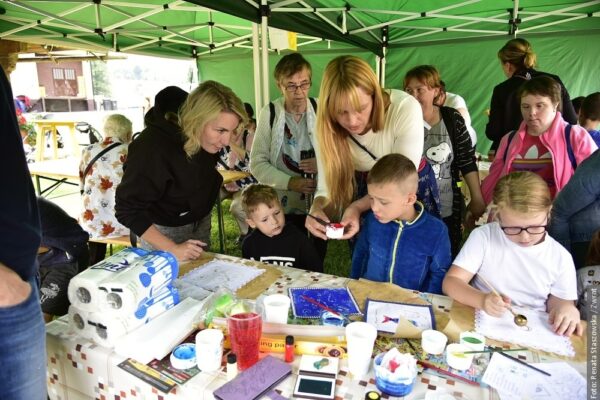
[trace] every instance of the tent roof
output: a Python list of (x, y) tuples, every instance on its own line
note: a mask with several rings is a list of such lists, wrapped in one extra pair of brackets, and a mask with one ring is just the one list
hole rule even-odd
[[(565, 0), (292, 0), (268, 1), (268, 9), (262, 9), (256, 0), (36, 0), (0, 0), (0, 39), (85, 49), (97, 52), (119, 51), (173, 57), (189, 57), (200, 56), (218, 51), (229, 52), (236, 48), (247, 48), (251, 46), (251, 25), (248, 21), (259, 22), (262, 12), (269, 14), (269, 25), (310, 36), (300, 38), (300, 43), (308, 43), (320, 38), (343, 42), (383, 56), (383, 43), (387, 43), (388, 48), (411, 46), (425, 42), (453, 41), (506, 35), (517, 27), (519, 33), (542, 34), (561, 32), (600, 30), (600, 0), (587, 1)], [(517, 19), (511, 18), (515, 7), (519, 10)]]

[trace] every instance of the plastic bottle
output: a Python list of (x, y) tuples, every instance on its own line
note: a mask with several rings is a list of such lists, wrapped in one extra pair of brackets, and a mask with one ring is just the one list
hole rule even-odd
[(227, 356), (227, 366), (226, 370), (227, 376), (227, 380), (230, 381), (237, 376), (238, 372), (237, 361), (237, 357), (235, 353), (229, 353)]
[(290, 335), (287, 335), (285, 339), (285, 362), (289, 363), (293, 362), (294, 358), (294, 337)]

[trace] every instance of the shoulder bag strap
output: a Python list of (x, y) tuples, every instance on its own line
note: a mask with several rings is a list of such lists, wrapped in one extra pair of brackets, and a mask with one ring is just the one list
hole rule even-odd
[(83, 194), (84, 190), (84, 186), (85, 178), (88, 174), (95, 162), (109, 151), (123, 143), (118, 142), (115, 142), (101, 151), (93, 157), (86, 167), (81, 177), (80, 184), (80, 193)]
[(358, 142), (359, 141), (350, 134), (348, 134), (349, 138), (360, 148), (365, 152), (375, 161), (377, 161), (377, 157), (368, 150), (365, 146)]
[(518, 131), (514, 130), (508, 133), (508, 138), (507, 143), (504, 154), (503, 155), (503, 163), (506, 163), (507, 155), (509, 148), (510, 144), (514, 137), (517, 132)]
[(568, 124), (565, 128), (565, 138), (567, 151), (569, 159), (574, 171), (577, 167), (577, 163), (576, 160), (572, 146), (571, 139), (571, 134), (570, 136), (572, 124)]

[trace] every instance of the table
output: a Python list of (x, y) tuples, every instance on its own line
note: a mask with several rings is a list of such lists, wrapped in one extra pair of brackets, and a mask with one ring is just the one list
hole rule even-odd
[(33, 122), (36, 132), (36, 152), (35, 161), (43, 161), (46, 145), (46, 132), (50, 131), (51, 144), (53, 152), (53, 159), (58, 159), (58, 127), (66, 127), (69, 129), (71, 141), (70, 143), (71, 151), (74, 156), (79, 156), (78, 142), (76, 136), (76, 128), (77, 122), (73, 121), (55, 120), (38, 120)]
[[(41, 196), (45, 194), (49, 194), (53, 191), (60, 185), (64, 183), (77, 186), (79, 185), (79, 159), (74, 157), (67, 157), (69, 158), (40, 161), (28, 165), (31, 176), (35, 177), (37, 194)], [(42, 191), (40, 183), (40, 178), (54, 182), (52, 185)]]
[[(213, 399), (212, 392), (226, 382), (226, 375), (224, 369), (213, 373), (200, 373), (168, 394), (157, 390), (116, 366), (125, 359), (110, 350), (69, 334), (65, 317), (47, 324), (48, 390), (50, 399), (115, 399), (190, 400)], [(271, 275), (272, 279), (255, 284), (255, 280), (238, 290), (238, 296), (256, 297), (257, 291), (251, 296), (253, 286), (258, 286), (264, 294), (287, 293), (288, 288), (308, 285), (336, 287), (360, 284), (360, 281), (324, 274), (278, 266), (279, 274)], [(418, 375), (413, 392), (405, 399), (420, 399), (429, 390), (445, 390), (457, 399), (476, 400), (499, 400), (498, 395), (493, 389), (470, 385), (450, 378), (442, 378), (426, 370)], [(362, 400), (367, 391), (376, 390), (372, 367), (368, 376), (361, 380), (352, 380), (348, 373), (346, 360), (342, 358), (336, 386), (336, 398), (347, 400)], [(452, 300), (444, 296), (413, 293), (432, 303), (437, 311), (449, 316), (452, 310)], [(296, 357), (293, 366), (293, 375), (287, 378), (276, 387), (278, 393), (287, 398), (291, 397), (298, 370), (300, 357)], [(520, 358), (529, 362), (554, 361), (553, 357), (533, 351), (518, 352)], [(228, 260), (240, 260), (233, 257), (207, 253), (201, 261), (186, 264), (180, 268), (184, 272), (216, 258)], [(586, 366), (584, 362), (571, 362), (584, 376)], [(243, 261), (248, 265), (260, 266), (262, 264), (250, 261)], [(282, 357), (281, 353), (274, 353), (275, 357)]]
[[(250, 173), (241, 171), (234, 170), (230, 170), (218, 169), (219, 173), (223, 176), (223, 181), (222, 185), (224, 185), (250, 176)], [(218, 222), (219, 236), (219, 249), (220, 253), (224, 253), (224, 228), (223, 213), (222, 208), (221, 201), (218, 197), (216, 203), (217, 211)]]

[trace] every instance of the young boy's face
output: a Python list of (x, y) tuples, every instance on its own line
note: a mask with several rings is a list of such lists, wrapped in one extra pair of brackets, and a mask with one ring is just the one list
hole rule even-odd
[(408, 213), (412, 211), (416, 196), (413, 194), (408, 194), (403, 190), (402, 186), (395, 183), (385, 183), (381, 184), (368, 184), (368, 193), (370, 200), (372, 210), (376, 219), (380, 222), (385, 224), (393, 220), (408, 218)]
[(285, 224), (285, 217), (280, 205), (277, 203), (270, 205), (262, 203), (255, 210), (251, 212), (249, 216), (246, 220), (248, 224), (251, 228), (260, 230), (265, 235), (269, 237), (275, 236), (281, 233)]

